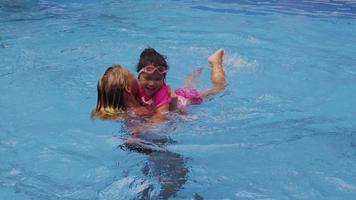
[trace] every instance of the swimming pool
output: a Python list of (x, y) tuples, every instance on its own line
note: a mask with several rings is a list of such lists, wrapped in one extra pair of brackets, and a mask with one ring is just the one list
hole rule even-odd
[[(225, 0), (203, 1), (106, 1), (82, 0), (69, 1), (57, 0), (1, 0), (0, 6), (0, 132), (0, 199), (136, 199), (140, 198), (201, 199), (355, 199), (356, 195), (356, 68), (356, 1), (270, 1), (229, 1)], [(225, 91), (197, 106), (190, 106), (188, 115), (171, 121), (147, 133), (159, 150), (149, 155), (122, 148), (123, 139), (127, 134), (123, 122), (91, 120), (89, 114), (96, 102), (96, 82), (104, 69), (114, 63), (124, 64), (133, 71), (140, 52), (149, 45), (167, 56), (170, 67), (167, 81), (174, 87), (181, 86), (183, 78), (193, 67), (208, 67), (207, 56), (221, 46), (225, 49), (224, 63), (229, 84)], [(199, 89), (209, 85), (209, 70), (205, 69), (200, 77)]]

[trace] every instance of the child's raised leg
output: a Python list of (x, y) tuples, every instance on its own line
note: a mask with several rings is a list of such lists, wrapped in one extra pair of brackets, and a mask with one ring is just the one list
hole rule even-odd
[(215, 53), (210, 56), (209, 55), (208, 61), (211, 65), (211, 79), (213, 86), (212, 88), (207, 89), (200, 92), (201, 97), (206, 97), (206, 96), (218, 93), (220, 91), (225, 88), (225, 76), (222, 63), (222, 59), (224, 52), (225, 51), (221, 48), (215, 52)]
[(215, 87), (223, 89), (225, 86), (225, 77), (223, 69), (222, 61), (223, 53), (224, 55), (224, 50), (221, 48), (220, 48), (213, 54), (208, 58), (208, 61), (211, 65), (211, 79), (214, 86)]

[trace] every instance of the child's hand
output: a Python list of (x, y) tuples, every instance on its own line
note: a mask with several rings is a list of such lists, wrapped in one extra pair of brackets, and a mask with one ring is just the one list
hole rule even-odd
[(169, 86), (171, 85), (167, 85), (169, 94), (171, 97), (171, 98), (175, 98), (176, 96), (174, 89)]

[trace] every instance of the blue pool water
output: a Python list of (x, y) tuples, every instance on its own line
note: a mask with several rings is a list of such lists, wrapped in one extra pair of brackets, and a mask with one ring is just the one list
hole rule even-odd
[[(356, 198), (356, 0), (283, 1), (261, 0), (228, 1), (224, 0), (178, 1), (56, 0), (0, 0), (0, 199), (59, 199), (63, 200), (86, 199), (112, 200), (121, 199), (266, 199), (288, 200), (313, 199), (351, 200)], [(222, 46), (225, 50), (224, 63), (228, 84), (224, 91), (205, 101), (202, 105), (188, 107), (188, 116), (172, 116), (172, 120), (150, 130), (140, 138), (141, 142), (157, 150), (150, 154), (130, 150), (123, 145), (127, 132), (124, 122), (91, 120), (89, 114), (96, 101), (96, 81), (104, 70), (113, 63), (123, 64), (133, 71), (140, 52), (149, 45), (167, 56), (170, 67), (167, 80), (173, 87), (181, 87), (184, 76), (197, 66), (205, 67), (198, 84), (199, 89), (210, 86), (207, 56)]]

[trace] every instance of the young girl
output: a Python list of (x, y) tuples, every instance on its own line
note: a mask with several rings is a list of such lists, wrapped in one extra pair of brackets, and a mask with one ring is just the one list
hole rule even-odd
[(168, 66), (164, 56), (159, 53), (153, 48), (147, 48), (142, 51), (137, 67), (139, 87), (137, 92), (141, 101), (143, 105), (148, 106), (154, 109), (154, 115), (148, 121), (153, 122), (159, 121), (164, 119), (169, 110), (169, 104), (171, 103), (172, 99), (170, 95), (170, 88), (165, 82)]
[[(149, 122), (156, 122), (165, 119), (169, 109), (181, 109), (188, 104), (198, 104), (202, 102), (202, 97), (206, 96), (205, 92), (209, 94), (212, 92), (210, 91), (206, 91), (201, 94), (196, 90), (188, 87), (178, 89), (172, 92), (169, 86), (165, 82), (168, 66), (164, 55), (162, 55), (152, 48), (145, 48), (141, 54), (139, 62), (137, 66), (138, 77), (139, 85), (138, 90), (138, 94), (140, 98), (143, 105), (150, 106), (154, 109), (154, 115), (150, 118)], [(218, 52), (221, 53), (222, 58), (223, 51), (221, 48)]]

